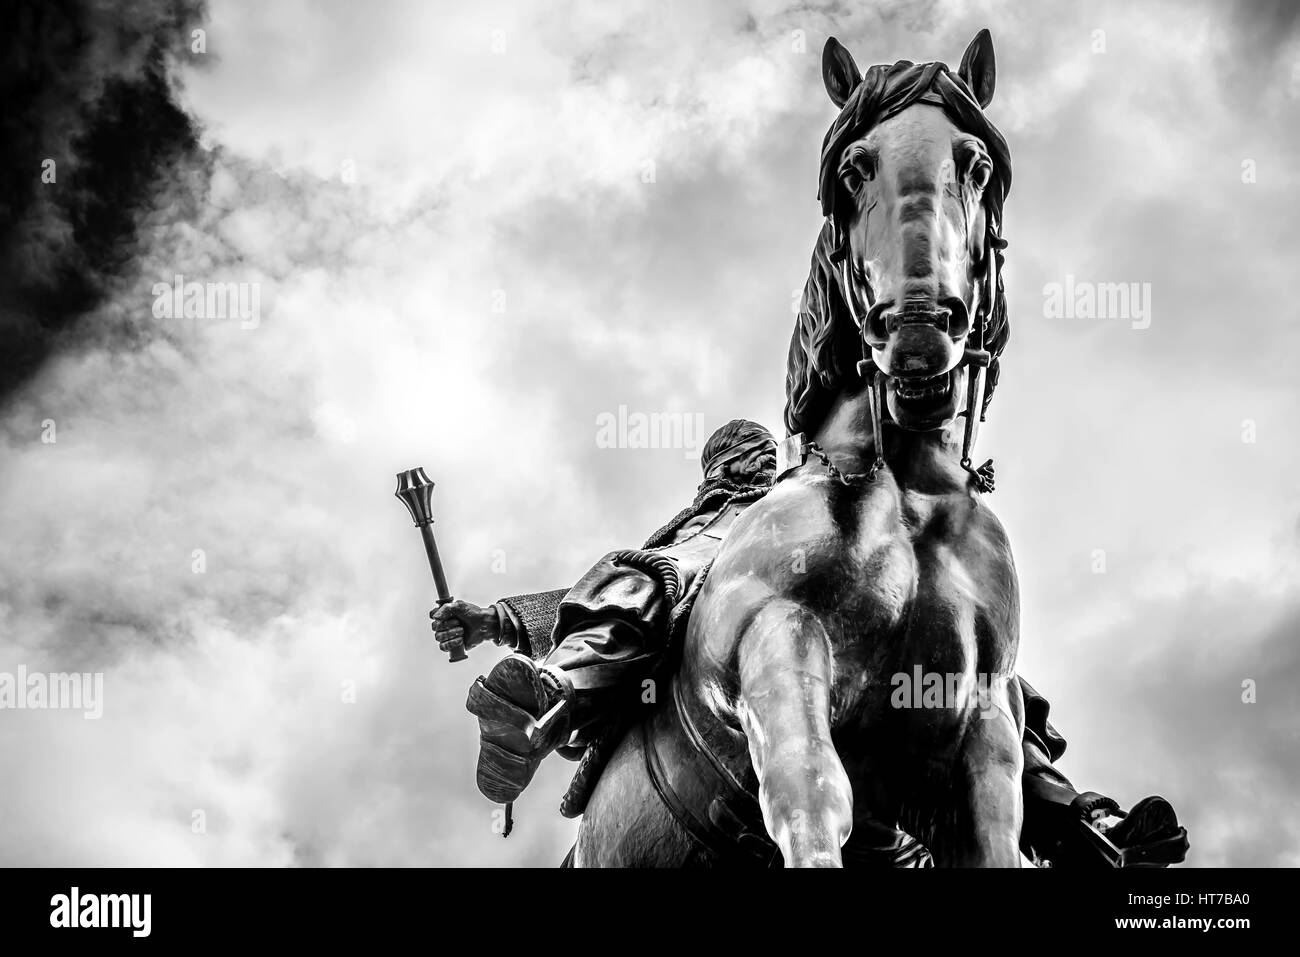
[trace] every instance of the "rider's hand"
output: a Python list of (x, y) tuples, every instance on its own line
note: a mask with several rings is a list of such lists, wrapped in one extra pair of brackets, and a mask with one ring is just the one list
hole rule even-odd
[(453, 600), (430, 611), (431, 627), (435, 637), (444, 653), (450, 651), (450, 643), (459, 640), (463, 641), (463, 647), (468, 650), (486, 641), (500, 641), (500, 618), (492, 607), (484, 608), (462, 600)]

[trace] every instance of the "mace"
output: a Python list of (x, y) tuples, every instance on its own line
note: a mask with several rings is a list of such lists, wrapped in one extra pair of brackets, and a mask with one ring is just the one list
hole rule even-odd
[[(429, 479), (421, 467), (397, 473), (397, 487), (394, 495), (405, 505), (421, 535), (434, 581), (438, 606), (452, 601), (433, 531), (434, 520), (431, 507), (431, 498), (435, 483)], [(450, 662), (463, 661), (468, 657), (461, 639), (449, 642)]]

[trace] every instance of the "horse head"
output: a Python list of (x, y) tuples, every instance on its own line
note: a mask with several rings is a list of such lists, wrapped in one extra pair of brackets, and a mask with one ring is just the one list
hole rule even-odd
[[(832, 37), (826, 44), (822, 62), (826, 90), (840, 111), (823, 144), (820, 197), (826, 217), (792, 346), (788, 379), (787, 425), (792, 432), (812, 430), (830, 392), (859, 387), (880, 373), (889, 418), (901, 428), (920, 432), (947, 427), (961, 411), (968, 370), (990, 365), (989, 392), (996, 381), (996, 359), (1006, 339), (1006, 314), (1001, 301), (999, 272), (1001, 209), (1010, 181), (1010, 157), (1004, 139), (982, 113), (995, 91), (995, 67), (991, 36), (983, 30), (969, 46), (955, 74), (942, 63), (875, 65), (863, 76), (848, 51)], [(985, 403), (968, 394), (967, 404)]]

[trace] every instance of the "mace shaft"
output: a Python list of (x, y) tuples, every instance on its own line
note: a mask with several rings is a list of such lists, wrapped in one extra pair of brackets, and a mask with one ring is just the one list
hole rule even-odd
[(437, 597), (439, 604), (445, 604), (453, 600), (445, 575), (431, 523), (418, 526), (424, 544), (434, 581)]

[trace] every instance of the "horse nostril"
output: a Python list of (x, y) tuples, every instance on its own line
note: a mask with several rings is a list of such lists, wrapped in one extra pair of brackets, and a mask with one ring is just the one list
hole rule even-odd
[(886, 343), (891, 333), (897, 329), (894, 321), (897, 315), (888, 311), (893, 304), (893, 300), (880, 300), (870, 308), (864, 321), (863, 336), (867, 343), (880, 347)]
[(946, 297), (940, 300), (941, 306), (948, 315), (947, 332), (955, 340), (967, 335), (970, 331), (969, 311), (964, 301), (958, 297)]

